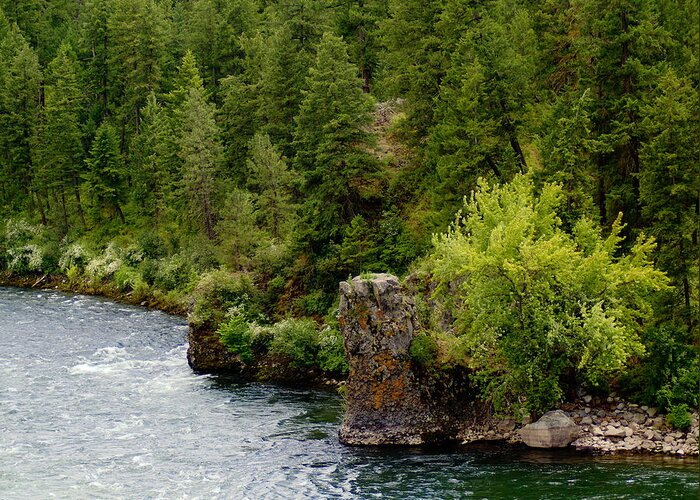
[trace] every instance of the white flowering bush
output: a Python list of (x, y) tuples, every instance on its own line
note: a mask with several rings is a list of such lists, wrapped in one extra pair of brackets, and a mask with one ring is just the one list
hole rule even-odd
[(18, 274), (41, 271), (44, 260), (44, 252), (34, 241), (41, 233), (41, 228), (37, 226), (32, 225), (24, 219), (10, 219), (6, 222), (5, 231), (5, 237), (6, 253), (5, 257), (7, 269)]
[(42, 270), (43, 258), (43, 253), (40, 247), (35, 244), (29, 244), (19, 247), (7, 248), (7, 266), (10, 271), (20, 274), (31, 272), (37, 272)]
[(59, 268), (63, 273), (67, 273), (72, 267), (80, 271), (84, 271), (92, 257), (91, 253), (80, 244), (78, 243), (73, 243), (66, 248), (62, 253), (59, 259)]
[(94, 281), (98, 282), (110, 277), (120, 268), (123, 262), (119, 249), (115, 245), (110, 244), (101, 255), (99, 255), (90, 260), (85, 269), (86, 275), (88, 276)]
[(41, 233), (40, 227), (32, 225), (23, 219), (9, 219), (6, 224), (6, 243), (9, 248), (19, 248), (28, 244), (37, 236)]

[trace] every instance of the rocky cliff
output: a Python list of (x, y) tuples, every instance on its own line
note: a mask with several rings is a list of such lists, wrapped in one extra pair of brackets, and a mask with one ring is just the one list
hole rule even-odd
[(398, 279), (392, 275), (379, 274), (367, 279), (360, 277), (340, 284), (339, 320), (343, 333), (349, 368), (347, 383), (347, 410), (339, 432), (340, 440), (346, 444), (359, 445), (412, 445), (442, 442), (457, 439), (459, 425), (469, 407), (461, 397), (463, 391), (446, 390), (439, 382), (428, 377), (412, 362), (409, 351), (414, 334), (419, 328), (412, 301), (403, 291)]

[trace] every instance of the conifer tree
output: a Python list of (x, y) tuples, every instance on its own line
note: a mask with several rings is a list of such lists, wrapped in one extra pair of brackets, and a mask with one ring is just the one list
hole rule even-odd
[(488, 173), (507, 180), (517, 171), (524, 168), (526, 161), (521, 143), (521, 131), (527, 120), (528, 105), (534, 94), (532, 83), (536, 67), (535, 39), (529, 14), (526, 10), (517, 7), (512, 0), (497, 0), (473, 14), (479, 17), (464, 32), (453, 53), (451, 63), (441, 87), (435, 126), (431, 132), (430, 143), (442, 183), (442, 191), (448, 200), (460, 198), (473, 187), (477, 177)]
[(286, 232), (294, 207), (291, 198), (291, 190), (295, 175), (287, 167), (286, 161), (277, 151), (271, 143), (269, 136), (257, 133), (250, 142), (250, 157), (247, 163), (249, 174), (248, 184), (256, 195), (256, 202), (260, 218), (263, 224), (270, 232), (273, 238), (281, 238)]
[(331, 240), (337, 240), (344, 225), (360, 212), (360, 200), (359, 183), (376, 168), (376, 161), (367, 152), (367, 144), (370, 139), (367, 127), (371, 120), (372, 101), (362, 90), (362, 82), (357, 76), (356, 68), (349, 62), (345, 45), (339, 37), (331, 34), (325, 34), (318, 48), (316, 60), (307, 79), (307, 88), (296, 122), (295, 145), (297, 152), (294, 164), (304, 177), (303, 191), (306, 197), (304, 212), (308, 241), (314, 251), (319, 252)]
[(108, 211), (111, 216), (117, 215), (121, 221), (125, 222), (124, 214), (121, 207), (125, 197), (125, 175), (123, 161), (119, 149), (119, 140), (115, 128), (105, 121), (98, 129), (93, 141), (89, 156), (86, 161), (88, 167), (85, 175), (87, 184), (94, 201), (95, 217), (98, 223), (103, 210)]
[(182, 195), (185, 201), (189, 219), (202, 229), (209, 239), (215, 239), (217, 186), (216, 180), (223, 162), (223, 149), (220, 142), (218, 127), (215, 120), (215, 107), (206, 101), (203, 88), (192, 88), (179, 114), (178, 143), (179, 148), (178, 155), (181, 161)]
[(108, 20), (109, 58), (110, 77), (115, 83), (115, 100), (118, 104), (117, 111), (121, 128), (122, 149), (125, 150), (127, 137), (139, 130), (141, 118), (140, 113), (150, 92), (159, 90), (160, 85), (167, 41), (167, 29), (163, 8), (154, 0), (114, 0), (114, 6)]
[(151, 94), (147, 99), (147, 103), (142, 112), (142, 123), (141, 132), (135, 139), (135, 169), (133, 173), (133, 195), (140, 208), (157, 223), (167, 210), (166, 200), (172, 189), (172, 180), (177, 174), (178, 163), (171, 160), (177, 159), (176, 140), (172, 126), (171, 118), (157, 100), (155, 94)]
[(35, 207), (33, 183), (35, 173), (33, 163), (36, 128), (39, 114), (41, 73), (38, 58), (15, 25), (3, 43), (8, 63), (2, 74), (0, 101), (0, 165), (3, 184), (2, 190), (4, 204), (19, 208)]
[(79, 69), (76, 57), (70, 45), (65, 41), (59, 49), (57, 55), (47, 68), (44, 96), (43, 121), (42, 128), (38, 138), (41, 162), (39, 168), (47, 188), (57, 191), (61, 203), (66, 229), (68, 225), (68, 215), (65, 199), (67, 190), (74, 196), (76, 211), (83, 228), (85, 224), (80, 192), (84, 162), (83, 158), (82, 135), (80, 123), (80, 115), (82, 110), (83, 94), (78, 77)]
[(658, 264), (674, 281), (681, 299), (680, 317), (691, 329), (697, 325), (699, 307), (697, 294), (692, 292), (693, 282), (698, 283), (698, 226), (700, 218), (700, 177), (697, 166), (700, 155), (700, 143), (697, 138), (700, 127), (700, 109), (697, 90), (688, 79), (677, 76), (674, 71), (668, 70), (663, 77), (652, 101), (642, 109), (643, 117), (642, 126), (651, 137), (640, 151), (643, 167), (640, 175), (640, 195), (643, 206), (643, 216), (649, 231), (658, 241)]
[(381, 44), (379, 28), (380, 24), (388, 18), (388, 0), (345, 0), (340, 3), (337, 18), (339, 33), (347, 43), (351, 60), (357, 64), (363, 83), (363, 91), (369, 92), (374, 79), (375, 73), (379, 66), (379, 61)]

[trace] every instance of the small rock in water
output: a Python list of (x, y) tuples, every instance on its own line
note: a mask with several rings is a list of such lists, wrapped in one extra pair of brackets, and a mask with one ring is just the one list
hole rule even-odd
[(586, 395), (583, 397), (583, 401), (587, 404), (591, 402), (592, 400), (592, 396), (590, 395)]

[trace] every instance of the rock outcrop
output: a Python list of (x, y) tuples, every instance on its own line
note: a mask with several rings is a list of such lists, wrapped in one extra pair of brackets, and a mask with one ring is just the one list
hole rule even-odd
[(542, 448), (561, 448), (569, 446), (578, 436), (579, 432), (579, 426), (561, 410), (556, 410), (545, 413), (538, 421), (527, 425), (520, 430), (520, 434), (522, 439), (525, 444), (531, 447)]
[(192, 370), (198, 373), (215, 374), (240, 374), (242, 366), (238, 357), (227, 350), (220, 340), (216, 330), (206, 326), (196, 327), (190, 326), (188, 337), (187, 361)]
[(422, 381), (419, 369), (412, 363), (409, 352), (411, 342), (418, 326), (412, 301), (402, 290), (398, 277), (379, 273), (370, 279), (358, 277), (340, 284), (340, 298), (339, 319), (349, 363), (349, 373), (347, 383), (347, 410), (339, 432), (341, 442), (353, 445), (418, 445), (456, 439), (457, 430), (448, 421), (446, 413), (452, 409), (443, 399), (431, 394), (431, 384)]

